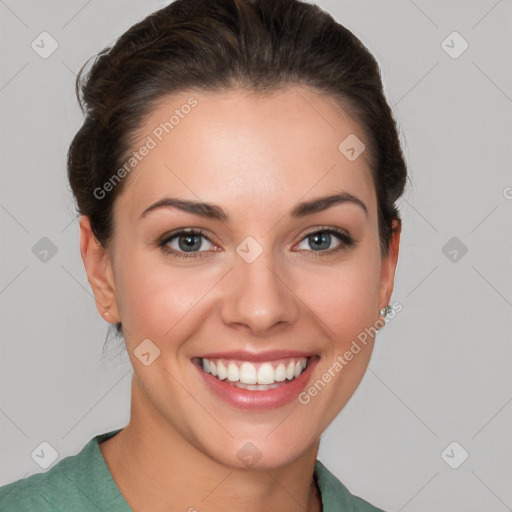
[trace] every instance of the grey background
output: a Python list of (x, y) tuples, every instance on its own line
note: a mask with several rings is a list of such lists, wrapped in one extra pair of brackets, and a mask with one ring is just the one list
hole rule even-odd
[[(512, 1), (352, 1), (326, 0), (317, 3), (363, 40), (381, 65), (387, 96), (398, 120), (413, 184), (399, 203), (404, 221), (393, 301), (403, 303), (403, 310), (379, 333), (369, 369), (351, 401), (323, 434), (319, 458), (354, 493), (388, 511), (512, 511), (512, 417), (511, 354), (512, 295), (511, 276), (512, 232), (511, 119), (512, 101), (511, 42)], [(108, 326), (97, 313), (79, 251), (79, 231), (66, 178), (65, 161), (67, 146), (83, 120), (74, 96), (74, 76), (84, 62), (141, 18), (168, 3), (161, 1), (28, 1), (0, 0), (0, 49), (1, 168), (0, 213), (2, 251), (0, 285), (1, 324), (0, 369), (0, 485), (43, 471), (30, 454), (45, 440), (63, 457), (77, 453), (92, 436), (128, 424), (131, 369), (127, 354), (115, 355), (118, 340), (111, 340), (111, 355), (102, 359), (102, 349)], [(43, 60), (30, 46), (42, 31), (48, 31), (60, 46), (49, 58)], [(440, 43), (455, 30), (470, 44), (456, 60), (447, 54)], [(454, 440), (470, 454), (467, 460), (455, 470), (440, 455)], [(44, 263), (32, 251), (45, 236), (58, 248)], [(443, 248), (452, 237), (467, 247), (467, 253), (448, 254), (454, 247)], [(447, 452), (456, 463), (461, 448)]]

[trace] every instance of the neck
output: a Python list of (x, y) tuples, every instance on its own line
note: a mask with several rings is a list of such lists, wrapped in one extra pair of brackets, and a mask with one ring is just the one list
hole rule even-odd
[(116, 483), (128, 504), (134, 512), (150, 510), (175, 510), (195, 512), (241, 509), (247, 512), (260, 512), (266, 510), (321, 512), (321, 498), (312, 475), (319, 447), (319, 440), (312, 444), (296, 459), (281, 467), (270, 469), (242, 469), (226, 466), (210, 457), (189, 442), (171, 425), (163, 420), (147, 401), (138, 396), (139, 391), (132, 389), (132, 403), (130, 423), (114, 437), (100, 444), (100, 449)]

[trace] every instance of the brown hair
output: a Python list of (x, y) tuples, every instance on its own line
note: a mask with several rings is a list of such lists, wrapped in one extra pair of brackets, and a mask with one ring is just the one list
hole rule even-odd
[[(189, 89), (219, 91), (240, 87), (261, 94), (296, 84), (308, 85), (335, 98), (346, 112), (362, 127), (367, 137), (373, 178), (376, 190), (381, 254), (386, 256), (391, 238), (393, 219), (401, 220), (394, 202), (402, 195), (407, 179), (407, 171), (393, 115), (384, 95), (378, 64), (372, 55), (357, 37), (317, 6), (297, 0), (177, 0), (132, 26), (113, 45), (102, 50), (96, 57), (91, 69), (85, 74), (86, 63), (77, 76), (76, 93), (86, 119), (69, 146), (67, 165), (68, 176), (79, 214), (89, 216), (94, 235), (103, 247), (108, 247), (113, 235), (112, 208), (126, 181), (122, 181), (101, 199), (93, 193), (111, 178), (130, 152), (133, 141), (145, 117), (162, 97)], [(116, 323), (116, 335), (123, 334), (121, 323)]]

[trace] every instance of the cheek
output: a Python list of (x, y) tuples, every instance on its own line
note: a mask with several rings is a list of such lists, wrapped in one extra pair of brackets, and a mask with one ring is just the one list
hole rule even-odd
[(162, 319), (164, 311), (170, 325), (166, 329), (172, 325), (173, 318), (169, 315), (176, 311), (175, 306), (181, 304), (180, 293), (172, 293), (176, 288), (172, 274), (163, 266), (161, 262), (150, 256), (150, 252), (142, 249), (130, 251), (127, 246), (120, 243), (117, 249), (118, 256), (116, 263), (115, 281), (116, 287), (116, 296), (124, 330), (128, 336), (134, 335), (148, 337), (157, 336), (158, 332), (154, 329)]
[(165, 257), (146, 250), (127, 252), (121, 252), (127, 248), (120, 248), (119, 253), (131, 255), (118, 260), (116, 278), (116, 293), (127, 343), (134, 345), (148, 337), (164, 351), (166, 344), (165, 340), (188, 336), (188, 325), (197, 311), (197, 306), (204, 303), (200, 302), (219, 278), (213, 271), (207, 272), (190, 267), (180, 267), (166, 262)]
[(333, 343), (348, 343), (369, 325), (373, 325), (378, 317), (380, 264), (378, 260), (369, 253), (366, 257), (362, 252), (358, 256), (344, 262), (337, 266), (320, 268), (316, 271), (308, 273), (303, 277), (301, 287), (303, 291), (301, 296), (307, 304), (322, 321), (325, 326), (326, 334)]
[(193, 278), (184, 279), (175, 272), (160, 270), (156, 267), (138, 272), (136, 276), (128, 274), (124, 281), (122, 289), (122, 313), (123, 323), (133, 329), (129, 332), (134, 332), (145, 337), (160, 339), (167, 333), (186, 315), (187, 311), (191, 310), (200, 297), (198, 287), (193, 285)]

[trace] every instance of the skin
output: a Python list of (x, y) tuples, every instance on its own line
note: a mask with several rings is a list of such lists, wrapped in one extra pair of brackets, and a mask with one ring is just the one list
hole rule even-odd
[[(293, 86), (260, 98), (238, 89), (220, 93), (185, 92), (163, 99), (144, 121), (134, 148), (140, 147), (155, 128), (193, 95), (199, 104), (135, 167), (114, 205), (114, 239), (106, 250), (95, 241), (87, 216), (81, 217), (81, 253), (100, 315), (111, 304), (108, 322), (122, 321), (133, 371), (130, 425), (99, 447), (123, 495), (134, 511), (241, 510), (321, 511), (321, 505), (313, 475), (321, 435), (351, 397), (365, 374), (374, 344), (372, 336), (357, 355), (306, 406), (295, 401), (283, 407), (256, 412), (237, 409), (217, 398), (204, 384), (190, 358), (209, 352), (237, 349), (255, 351), (282, 349), (311, 351), (321, 358), (306, 388), (322, 376), (365, 328), (378, 324), (380, 309), (390, 303), (398, 255), (400, 225), (393, 236), (387, 257), (380, 257), (376, 198), (366, 151), (352, 163), (338, 149), (339, 143), (352, 133), (368, 145), (364, 132), (343, 111), (332, 98), (305, 86)], [(201, 228), (207, 233), (199, 250), (204, 258), (180, 258), (165, 253), (156, 244), (159, 238), (177, 228)], [(230, 217), (229, 222), (207, 219), (171, 208), (160, 208), (139, 221), (142, 211), (166, 195), (220, 205)], [(342, 191), (351, 193), (366, 203), (368, 215), (356, 204), (344, 203), (296, 220), (287, 215), (297, 203)], [(344, 244), (334, 234), (317, 252), (307, 235), (331, 225), (348, 232), (356, 244), (322, 257), (313, 256)], [(249, 235), (261, 245), (263, 253), (250, 265), (236, 253), (236, 247)], [(133, 352), (148, 337), (161, 352), (152, 364), (145, 367)], [(261, 451), (261, 459), (249, 469), (236, 455), (248, 441)], [(178, 238), (167, 244), (179, 252)]]

